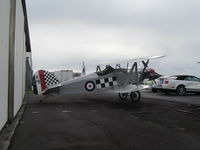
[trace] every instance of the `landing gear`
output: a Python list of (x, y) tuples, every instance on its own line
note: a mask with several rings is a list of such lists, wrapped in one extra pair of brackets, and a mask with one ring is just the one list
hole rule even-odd
[(140, 92), (138, 91), (133, 91), (135, 92), (131, 92), (130, 95), (130, 100), (127, 100), (128, 96), (128, 93), (119, 93), (118, 95), (120, 99), (121, 100), (125, 102), (138, 102), (140, 100), (141, 96)]
[(131, 92), (130, 97), (130, 98), (132, 101), (133, 102), (138, 102), (139, 101), (141, 97), (141, 93), (138, 91), (134, 91), (136, 92)]
[(127, 100), (128, 94), (129, 93), (119, 93), (118, 95), (120, 99), (124, 101)]

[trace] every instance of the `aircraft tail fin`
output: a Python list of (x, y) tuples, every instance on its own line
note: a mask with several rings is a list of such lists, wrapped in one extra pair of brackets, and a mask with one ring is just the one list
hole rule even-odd
[(56, 76), (55, 77), (54, 73), (43, 70), (39, 70), (34, 74), (33, 79), (33, 83), (34, 93), (40, 95), (45, 95), (45, 94), (48, 90), (53, 88), (61, 86), (60, 85), (60, 83)]

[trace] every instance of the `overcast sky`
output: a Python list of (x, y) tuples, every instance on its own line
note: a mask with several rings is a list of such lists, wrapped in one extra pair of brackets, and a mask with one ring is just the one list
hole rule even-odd
[(200, 0), (50, 0), (27, 0), (27, 4), (29, 24), (31, 38), (33, 61), (33, 66), (34, 70), (41, 69), (53, 70), (66, 69), (81, 70), (83, 59), (86, 64), (86, 71), (95, 71), (95, 66), (102, 63), (125, 60), (128, 59), (163, 54), (167, 55), (167, 57), (151, 61), (149, 66), (154, 68), (158, 72), (165, 75), (182, 74), (191, 74), (200, 76), (200, 64), (196, 64), (200, 59)]

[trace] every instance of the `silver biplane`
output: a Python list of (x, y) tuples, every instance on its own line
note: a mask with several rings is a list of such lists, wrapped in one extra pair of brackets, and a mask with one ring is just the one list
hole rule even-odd
[[(143, 84), (144, 79), (154, 79), (159, 77), (160, 75), (155, 72), (154, 69), (148, 68), (149, 60), (164, 57), (164, 55), (159, 55), (161, 56), (156, 56), (143, 58), (133, 59), (115, 64), (115, 67), (113, 67), (114, 64), (105, 65), (105, 69), (101, 71), (102, 65), (97, 65), (96, 72), (86, 75), (71, 80), (63, 81), (65, 82), (60, 82), (53, 73), (44, 70), (40, 70), (35, 73), (33, 78), (33, 82), (34, 92), (39, 95), (43, 95), (47, 96), (53, 93), (57, 93), (59, 95), (74, 93), (83, 93), (88, 92), (86, 93), (99, 92), (109, 92), (118, 93), (120, 99), (124, 101), (128, 101), (135, 102), (140, 100), (141, 96), (140, 91), (149, 87), (149, 86)], [(121, 67), (121, 63), (126, 63), (126, 67)], [(143, 67), (139, 68), (140, 62)], [(127, 99), (129, 94), (131, 99)]]

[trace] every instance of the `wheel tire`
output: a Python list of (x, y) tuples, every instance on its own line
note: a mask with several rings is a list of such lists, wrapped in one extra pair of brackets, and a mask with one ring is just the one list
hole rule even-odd
[(120, 99), (124, 101), (125, 100), (127, 99), (128, 95), (128, 93), (119, 93), (118, 95)]
[(134, 91), (136, 92), (131, 92), (130, 97), (131, 101), (134, 102), (138, 102), (139, 101), (141, 97), (141, 93), (138, 91)]
[(177, 95), (181, 95), (179, 96), (185, 95), (186, 91), (185, 86), (181, 85), (177, 87), (176, 91)]
[(157, 93), (158, 90), (156, 88), (152, 88), (152, 92), (155, 93)]
[(200, 92), (197, 92), (194, 94), (199, 95), (200, 95)]

